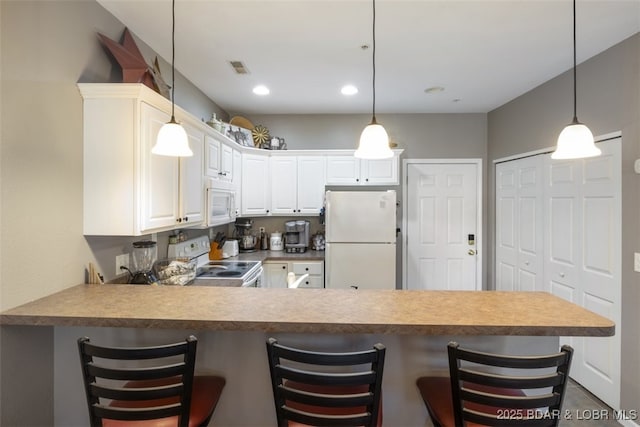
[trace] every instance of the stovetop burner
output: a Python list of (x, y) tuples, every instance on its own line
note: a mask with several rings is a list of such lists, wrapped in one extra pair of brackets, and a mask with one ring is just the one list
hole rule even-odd
[(256, 261), (211, 261), (198, 268), (196, 275), (199, 278), (225, 278), (242, 277), (249, 272), (257, 267), (259, 263)]

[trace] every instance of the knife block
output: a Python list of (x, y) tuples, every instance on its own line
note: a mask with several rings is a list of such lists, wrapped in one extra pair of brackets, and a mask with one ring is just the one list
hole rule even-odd
[(220, 260), (223, 258), (222, 255), (222, 248), (219, 246), (217, 242), (212, 242), (210, 247), (209, 258), (211, 260)]

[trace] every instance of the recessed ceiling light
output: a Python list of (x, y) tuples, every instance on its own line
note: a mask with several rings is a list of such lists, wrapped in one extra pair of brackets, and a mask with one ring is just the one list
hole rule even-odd
[(341, 88), (341, 94), (349, 96), (358, 93), (358, 89), (355, 86), (351, 85), (346, 85)]
[(267, 95), (271, 92), (270, 91), (266, 86), (262, 85), (258, 85), (253, 88), (253, 93), (257, 95), (261, 95), (262, 96)]
[(445, 89), (444, 87), (438, 86), (432, 86), (434, 87), (430, 87), (424, 90), (425, 93), (430, 94), (439, 93), (444, 91)]

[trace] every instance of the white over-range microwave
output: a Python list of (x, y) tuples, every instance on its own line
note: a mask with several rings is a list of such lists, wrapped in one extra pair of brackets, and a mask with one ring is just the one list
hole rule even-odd
[(236, 218), (235, 201), (236, 194), (233, 190), (214, 188), (207, 188), (207, 226), (215, 226), (234, 222)]

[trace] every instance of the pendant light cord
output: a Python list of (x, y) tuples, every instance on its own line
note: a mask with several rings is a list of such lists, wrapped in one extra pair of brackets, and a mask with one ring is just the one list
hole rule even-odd
[(172, 66), (172, 78), (171, 95), (172, 109), (171, 118), (171, 122), (175, 122), (174, 108), (175, 100), (174, 102), (175, 84), (175, 0), (172, 0), (172, 58), (171, 62)]
[(574, 100), (574, 110), (573, 123), (576, 124), (578, 123), (577, 114), (577, 75), (576, 68), (577, 70), (576, 47), (576, 0), (573, 0), (573, 78)]
[(376, 15), (375, 0), (373, 0), (373, 23), (372, 27), (373, 39), (373, 52), (372, 56), (373, 60), (372, 68), (373, 72), (372, 84), (373, 90), (373, 95), (372, 118), (372, 123), (376, 123), (375, 111), (376, 99), (376, 89), (375, 91), (376, 86), (375, 81), (376, 83), (376, 63), (375, 59), (376, 55), (376, 40), (375, 36), (376, 30), (375, 32), (376, 24)]

